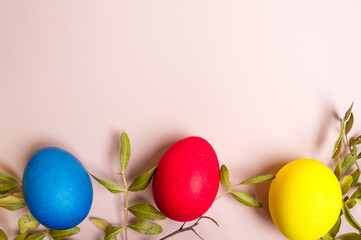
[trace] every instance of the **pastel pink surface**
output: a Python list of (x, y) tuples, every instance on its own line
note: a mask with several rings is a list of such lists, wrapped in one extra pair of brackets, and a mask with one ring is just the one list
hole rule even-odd
[(170, 147), (159, 162), (153, 180), (153, 194), (155, 202), (160, 210), (168, 217), (174, 220), (183, 222), (195, 220), (206, 212), (211, 206), (217, 194), (219, 186), (219, 163), (215, 152), (211, 145), (205, 139), (198, 137), (189, 137), (179, 141)]
[[(360, 135), (361, 105), (361, 1), (318, 0), (289, 1), (283, 0), (227, 0), (184, 0), (180, 1), (148, 0), (129, 1), (113, 0), (67, 0), (55, 1), (43, 0), (21, 1), (2, 0), (0, 6), (0, 170), (20, 179), (30, 155), (41, 147), (58, 146), (68, 150), (76, 155), (88, 171), (100, 178), (112, 180), (121, 185), (119, 155), (120, 133), (125, 130), (130, 137), (132, 152), (126, 175), (129, 183), (137, 176), (156, 166), (168, 148), (178, 140), (191, 135), (201, 136), (211, 142), (217, 154), (220, 164), (226, 164), (230, 171), (231, 184), (237, 184), (248, 178), (263, 174), (276, 173), (283, 164), (299, 158), (314, 158), (330, 166), (330, 157), (340, 126), (339, 119), (354, 100), (355, 125), (351, 135)], [(244, 206), (228, 195), (217, 200), (206, 213), (217, 221), (220, 228), (204, 218), (195, 230), (206, 240), (231, 239), (250, 239), (279, 240), (285, 239), (273, 224), (267, 210), (267, 198), (269, 183), (238, 187), (263, 203), (264, 208), (255, 209)], [(94, 201), (89, 217), (105, 218), (115, 226), (124, 225), (125, 194), (112, 194), (94, 181)], [(23, 210), (11, 212), (0, 208), (0, 226), (12, 240), (18, 233), (18, 218), (29, 211)], [(145, 236), (129, 230), (128, 240), (156, 240), (181, 227), (179, 222), (167, 219), (159, 223), (164, 231), (161, 235)], [(83, 230), (73, 239), (104, 240), (104, 234), (87, 219), (78, 226)], [(130, 204), (147, 203), (154, 204), (151, 187), (144, 191), (130, 194)], [(198, 239), (191, 231), (175, 236), (171, 240)], [(354, 207), (351, 212), (359, 222), (361, 211)], [(352, 228), (345, 225), (341, 232), (353, 232)], [(129, 215), (129, 221), (134, 222), (136, 217)], [(221, 187), (218, 194), (225, 191)]]

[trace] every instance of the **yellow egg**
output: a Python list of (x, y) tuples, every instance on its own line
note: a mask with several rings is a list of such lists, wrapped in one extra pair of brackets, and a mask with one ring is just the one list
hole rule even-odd
[(342, 192), (338, 180), (332, 171), (324, 164), (315, 160), (309, 159), (299, 159), (286, 164), (276, 175), (271, 184), (269, 192), (269, 209), (273, 221), (282, 234), (291, 240), (317, 240), (327, 233), (331, 229), (338, 219), (341, 210), (342, 200)]

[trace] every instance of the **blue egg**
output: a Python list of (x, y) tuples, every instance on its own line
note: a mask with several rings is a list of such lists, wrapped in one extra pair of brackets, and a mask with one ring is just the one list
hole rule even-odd
[(54, 147), (50, 147), (41, 149), (34, 154), (29, 161), (26, 166), (23, 177), (23, 190), (25, 201), (32, 215), (43, 225), (51, 229), (62, 230), (71, 228), (76, 226), (85, 219), (90, 210), (93, 198), (93, 190), (90, 178), (86, 170), (80, 162), (70, 153), (62, 149)]

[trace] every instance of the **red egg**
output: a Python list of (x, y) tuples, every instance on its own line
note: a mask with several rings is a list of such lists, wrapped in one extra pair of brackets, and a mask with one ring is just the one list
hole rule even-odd
[(153, 180), (153, 196), (156, 204), (161, 212), (169, 218), (178, 221), (191, 221), (203, 215), (211, 206), (214, 201), (218, 191), (219, 185), (219, 164), (216, 153), (212, 147), (205, 139), (198, 137), (188, 137), (177, 142), (168, 149), (159, 162)]

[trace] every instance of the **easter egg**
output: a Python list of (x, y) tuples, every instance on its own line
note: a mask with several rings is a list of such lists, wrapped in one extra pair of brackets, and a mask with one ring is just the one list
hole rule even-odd
[(159, 161), (153, 180), (153, 196), (156, 204), (160, 211), (169, 218), (178, 221), (190, 221), (196, 219), (202, 215), (210, 208), (216, 197), (219, 187), (219, 164), (217, 156), (211, 145), (204, 138), (192, 136), (181, 140), (171, 146)]
[(269, 208), (272, 219), (277, 227), (283, 235), (292, 240), (315, 240), (319, 239), (327, 233), (333, 227), (340, 215), (342, 203), (342, 191), (338, 180), (333, 171), (324, 164), (318, 161), (311, 159), (298, 159), (287, 164), (281, 168), (272, 181), (269, 192)]
[(23, 178), (23, 191), (25, 201), (32, 215), (43, 225), (51, 229), (62, 230), (74, 227), (84, 220), (88, 213), (91, 207), (93, 196), (93, 190), (90, 178), (86, 170), (80, 162), (70, 153), (62, 149), (54, 147), (48, 147), (37, 151), (30, 159), (25, 168)]

